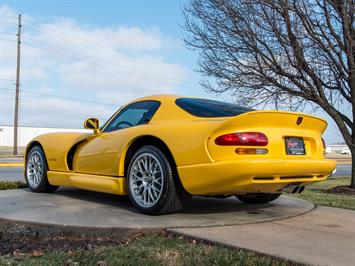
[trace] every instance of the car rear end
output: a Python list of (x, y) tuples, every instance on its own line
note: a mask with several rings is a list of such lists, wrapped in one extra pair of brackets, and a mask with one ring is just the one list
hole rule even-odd
[(226, 119), (213, 132), (206, 141), (206, 149), (211, 159), (211, 163), (179, 167), (180, 177), (185, 188), (192, 194), (231, 194), (254, 193), (273, 193), (278, 192), (287, 187), (298, 186), (326, 179), (332, 173), (336, 166), (335, 161), (324, 159), (325, 147), (322, 135), (327, 126), (326, 121), (320, 118), (300, 113), (276, 111), (250, 111)]

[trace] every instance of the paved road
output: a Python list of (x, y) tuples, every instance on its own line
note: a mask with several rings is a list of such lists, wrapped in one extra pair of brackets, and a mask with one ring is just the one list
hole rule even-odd
[(24, 181), (23, 170), (23, 168), (21, 167), (0, 167), (0, 181)]
[[(24, 180), (22, 167), (0, 167), (0, 181), (19, 181)], [(347, 164), (337, 165), (337, 171), (334, 177), (340, 177), (351, 176), (351, 165)]]
[(341, 164), (337, 165), (337, 171), (334, 176), (335, 177), (346, 177), (351, 176), (351, 164)]

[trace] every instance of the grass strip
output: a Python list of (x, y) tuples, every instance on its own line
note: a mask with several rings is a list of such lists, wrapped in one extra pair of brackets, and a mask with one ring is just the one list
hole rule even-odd
[(288, 262), (278, 259), (260, 255), (250, 251), (232, 249), (227, 247), (217, 246), (205, 244), (174, 237), (166, 237), (159, 235), (147, 235), (122, 245), (105, 247), (93, 247), (89, 249), (72, 250), (67, 252), (49, 252), (44, 254), (39, 251), (28, 254), (21, 254), (17, 256), (6, 256), (0, 257), (0, 265), (17, 265), (30, 266), (53, 265), (152, 265), (276, 265), (292, 265)]
[(26, 184), (20, 181), (13, 182), (9, 181), (0, 181), (0, 190), (7, 190), (12, 189), (25, 188), (26, 186)]
[(338, 193), (328, 193), (329, 189), (339, 186), (350, 186), (350, 178), (337, 178), (335, 179), (330, 179), (312, 184), (308, 186), (304, 192), (300, 194), (295, 194), (291, 196), (293, 196), (307, 200), (312, 202), (317, 205), (333, 207), (355, 210), (355, 196)]

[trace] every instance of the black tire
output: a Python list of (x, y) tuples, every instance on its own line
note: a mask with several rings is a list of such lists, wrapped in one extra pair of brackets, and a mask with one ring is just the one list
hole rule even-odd
[(256, 194), (250, 194), (236, 195), (237, 198), (241, 201), (248, 204), (258, 204), (267, 203), (275, 200), (280, 197), (281, 193), (269, 194), (258, 193)]
[[(48, 168), (46, 158), (42, 149), (40, 146), (34, 146), (30, 151), (27, 156), (26, 160), (25, 173), (25, 178), (28, 188), (33, 192), (38, 193), (49, 192), (53, 192), (57, 190), (58, 186), (54, 186), (50, 184), (48, 180), (47, 175)], [(38, 175), (38, 182), (30, 181), (34, 179), (32, 178), (31, 177), (31, 157), (36, 156), (34, 155), (39, 156), (39, 157), (42, 163), (41, 167), (41, 171)]]
[[(178, 193), (177, 186), (175, 182), (174, 169), (165, 155), (160, 149), (154, 146), (149, 145), (141, 148), (134, 154), (130, 162), (127, 173), (127, 180), (129, 197), (133, 205), (142, 213), (152, 215), (172, 213), (181, 210), (183, 206), (184, 193)], [(146, 174), (146, 172), (140, 166), (137, 170), (137, 164), (139, 164), (139, 160), (148, 156), (152, 162), (157, 161), (159, 162), (158, 166), (162, 174), (157, 179), (162, 179), (162, 184), (159, 188), (158, 197), (154, 191), (156, 197), (155, 202), (152, 197), (151, 205), (145, 204), (143, 202), (143, 197), (140, 193), (143, 183), (141, 180), (150, 178), (150, 181), (145, 181), (145, 184), (143, 190), (147, 190), (147, 198), (150, 187), (146, 187), (149, 182), (151, 187), (156, 179), (152, 177), (153, 175)], [(137, 180), (137, 176), (141, 175), (142, 172), (145, 172), (144, 176)]]

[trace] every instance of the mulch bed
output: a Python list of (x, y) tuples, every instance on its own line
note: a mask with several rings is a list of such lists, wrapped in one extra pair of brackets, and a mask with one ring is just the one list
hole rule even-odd
[(339, 186), (326, 190), (327, 193), (340, 194), (351, 195), (355, 196), (355, 189), (348, 186)]
[(140, 229), (118, 228), (100, 228), (96, 229), (83, 227), (81, 228), (66, 226), (49, 225), (32, 223), (20, 222), (12, 221), (4, 219), (0, 219), (0, 256), (29, 256), (36, 257), (43, 256), (44, 253), (53, 251), (74, 252), (79, 249), (88, 250), (94, 249), (98, 247), (119, 246), (128, 244), (143, 236), (151, 234), (162, 234), (162, 229)]
[(58, 236), (44, 239), (30, 239), (26, 238), (22, 239), (0, 239), (0, 256), (9, 256), (20, 257), (24, 256), (39, 257), (43, 256), (45, 252), (57, 251), (66, 252), (69, 254), (75, 255), (78, 250), (93, 250), (98, 247), (121, 246), (127, 245), (137, 239), (143, 237), (148, 233), (138, 233), (124, 240), (117, 240), (116, 238), (102, 237), (93, 238), (81, 237), (62, 237)]
[(111, 238), (84, 238), (62, 237), (53, 237), (55, 238), (39, 239), (0, 239), (0, 255), (6, 255), (8, 254), (16, 256), (28, 255), (39, 256), (43, 254), (43, 252), (50, 251), (62, 251), (67, 252), (79, 249), (83, 249), (90, 250), (96, 247), (101, 246), (108, 246), (121, 245), (124, 243)]

